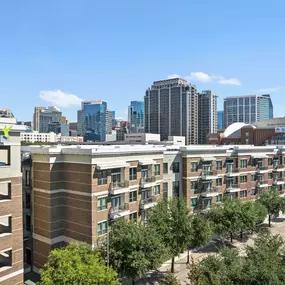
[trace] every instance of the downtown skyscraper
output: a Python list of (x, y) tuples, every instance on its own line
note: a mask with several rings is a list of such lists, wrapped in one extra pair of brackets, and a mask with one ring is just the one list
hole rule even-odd
[(145, 113), (144, 106), (144, 101), (131, 101), (131, 103), (129, 107), (128, 108), (128, 119), (130, 126), (129, 128), (131, 133), (143, 133), (144, 131), (144, 111)]
[(146, 94), (144, 98), (145, 106), (145, 133), (156, 133), (161, 135), (161, 140), (167, 140), (169, 136), (185, 136), (185, 140), (186, 144), (198, 144), (198, 94), (195, 85), (189, 84), (186, 80), (179, 78), (173, 78), (175, 79), (170, 79), (153, 82), (152, 86), (146, 90)]
[(273, 106), (270, 95), (266, 94), (267, 95), (256, 95), (242, 96), (228, 97), (224, 99), (224, 121), (225, 127), (237, 122), (242, 122), (247, 124), (251, 124), (260, 121), (273, 118)]

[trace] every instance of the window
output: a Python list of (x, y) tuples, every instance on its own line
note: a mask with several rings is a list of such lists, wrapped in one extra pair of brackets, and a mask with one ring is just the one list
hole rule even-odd
[(30, 170), (26, 170), (25, 173), (25, 184), (26, 186), (30, 186), (30, 180), (31, 182), (30, 177)]
[(216, 170), (222, 170), (222, 161), (216, 161)]
[(240, 168), (247, 168), (247, 159), (241, 159), (240, 162)]
[(256, 181), (256, 174), (251, 174), (251, 181)]
[(107, 184), (107, 171), (99, 171), (98, 174), (98, 185), (103, 185)]
[(198, 182), (196, 181), (191, 181), (191, 191), (194, 191), (198, 189)]
[(129, 201), (130, 203), (133, 202), (137, 201), (137, 191), (133, 191), (129, 193)]
[(272, 158), (268, 158), (268, 165), (273, 165), (273, 159)]
[(172, 167), (173, 173), (179, 173), (179, 162), (173, 162)]
[(173, 196), (179, 197), (179, 181), (173, 181)]
[(168, 163), (163, 163), (163, 173), (168, 173)]
[(137, 168), (130, 168), (129, 171), (129, 180), (137, 180)]
[(247, 196), (247, 190), (242, 190), (244, 191), (240, 191), (240, 198), (246, 198)]
[(103, 197), (105, 198), (98, 198), (97, 203), (97, 210), (99, 211), (107, 209), (107, 197)]
[(131, 214), (130, 215), (129, 219), (134, 222), (137, 222), (137, 212)]
[(25, 217), (26, 223), (26, 229), (27, 231), (31, 231), (31, 219), (30, 215), (26, 215)]
[(98, 236), (100, 236), (107, 233), (107, 221), (102, 222), (98, 223), (97, 230)]
[(0, 166), (3, 166), (10, 165), (10, 147), (8, 146), (1, 146), (0, 149)]
[(191, 206), (194, 207), (197, 205), (197, 198), (191, 198)]
[(154, 174), (155, 176), (159, 176), (160, 174), (160, 164), (156, 164), (155, 166), (154, 164)]
[(240, 178), (240, 183), (244, 183), (247, 182), (247, 175), (241, 175)]
[(31, 265), (32, 263), (32, 256), (31, 249), (27, 248), (25, 250), (25, 262), (26, 264)]
[(160, 185), (155, 185), (154, 188), (154, 195), (160, 195)]
[(198, 162), (191, 162), (191, 172), (197, 172), (198, 170)]
[(216, 181), (216, 186), (222, 186), (222, 178), (217, 178)]
[(25, 203), (26, 209), (30, 209), (31, 205), (31, 197), (30, 193), (27, 193), (26, 191), (25, 196)]
[(166, 182), (167, 183), (163, 183), (163, 198), (168, 198), (168, 183)]
[(216, 202), (222, 202), (222, 194), (220, 194), (216, 196)]

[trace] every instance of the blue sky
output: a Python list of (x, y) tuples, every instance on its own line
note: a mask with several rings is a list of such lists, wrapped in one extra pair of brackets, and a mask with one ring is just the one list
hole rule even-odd
[(233, 95), (243, 95), (268, 92), (272, 95), (275, 116), (285, 116), (283, 109), (285, 85), (285, 19), (284, 14), (285, 0), (240, 0), (236, 1), (222, 0), (144, 0), (140, 1), (128, 0), (101, 1), (97, 0), (51, 0), (47, 1), (29, 0), (0, 1), (0, 91), (1, 107), (11, 108), (19, 120), (31, 120), (34, 106), (57, 105), (70, 120), (76, 120), (76, 111), (79, 107), (80, 100), (102, 99), (108, 101), (108, 109), (116, 111), (118, 117), (127, 117), (127, 107), (131, 100), (142, 100), (146, 89), (155, 80), (165, 79), (173, 74), (177, 74), (190, 80), (199, 90), (213, 89), (219, 97), (219, 107), (222, 108), (222, 98)]

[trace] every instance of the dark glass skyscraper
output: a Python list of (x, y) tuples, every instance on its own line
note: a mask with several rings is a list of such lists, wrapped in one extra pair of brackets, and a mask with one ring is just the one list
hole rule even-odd
[(85, 141), (97, 141), (102, 142), (106, 140), (107, 124), (107, 102), (100, 100), (92, 101), (82, 102), (82, 110), (83, 115), (78, 118), (83, 121), (78, 121), (78, 124), (83, 126), (83, 133)]
[(224, 111), (218, 111), (218, 129), (224, 129)]
[(128, 116), (128, 120), (130, 124), (130, 132), (135, 133), (140, 133), (144, 132), (144, 101), (131, 101), (131, 103), (129, 107)]

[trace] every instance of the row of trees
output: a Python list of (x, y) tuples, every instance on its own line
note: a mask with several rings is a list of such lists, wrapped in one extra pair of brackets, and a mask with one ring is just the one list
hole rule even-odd
[[(234, 236), (238, 234), (242, 235), (246, 231), (253, 231), (257, 225), (263, 222), (267, 214), (269, 215), (269, 224), (273, 215), (285, 210), (285, 199), (279, 196), (278, 191), (265, 192), (257, 202), (234, 200), (225, 200), (222, 206), (217, 207), (205, 214), (190, 214), (186, 204), (185, 200), (175, 198), (161, 201), (149, 211), (147, 226), (143, 226), (139, 224), (121, 219), (113, 224), (109, 239), (110, 245), (110, 268), (106, 268), (104, 264), (106, 256), (105, 246), (100, 258), (98, 250), (87, 250), (86, 245), (81, 249), (77, 246), (71, 245), (61, 250), (52, 251), (47, 264), (41, 273), (43, 285), (56, 284), (84, 284), (97, 284), (116, 284), (118, 278), (116, 272), (123, 277), (131, 278), (134, 284), (136, 278), (141, 277), (149, 271), (158, 267), (164, 261), (171, 258), (171, 272), (174, 272), (174, 258), (188, 249), (188, 264), (190, 260), (190, 249), (200, 247), (208, 243), (215, 233), (224, 238), (230, 237), (232, 242)], [(98, 272), (102, 272), (101, 277), (106, 276), (106, 283), (103, 279), (92, 283), (92, 278), (98, 278), (94, 274), (88, 273), (95, 268), (95, 264), (101, 268)], [(66, 280), (70, 277), (69, 281), (59, 282), (61, 273)], [(171, 273), (168, 278), (172, 279)]]

